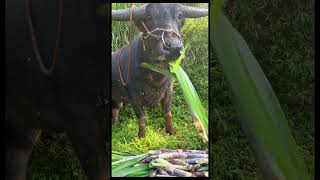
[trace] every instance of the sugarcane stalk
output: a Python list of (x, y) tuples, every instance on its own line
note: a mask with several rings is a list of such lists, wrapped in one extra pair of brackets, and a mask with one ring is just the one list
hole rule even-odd
[(152, 161), (151, 161), (149, 165), (149, 167), (168, 167), (173, 165), (167, 161), (163, 159), (156, 159)]
[(152, 161), (153, 160), (155, 160), (151, 157), (149, 156), (145, 158), (140, 162), (147, 163), (148, 163)]
[(186, 158), (190, 159), (191, 158), (208, 158), (208, 154), (197, 154), (189, 153), (185, 153), (186, 157)]
[(166, 167), (165, 169), (170, 175), (182, 177), (196, 177), (195, 175), (189, 172), (182, 170), (171, 167)]
[(178, 176), (165, 175), (157, 175), (154, 177), (176, 177)]
[(155, 177), (157, 174), (157, 170), (152, 170), (150, 174), (150, 177)]
[(152, 154), (150, 157), (153, 159), (158, 159), (156, 158), (165, 159), (182, 158), (208, 158), (208, 154), (205, 154), (205, 151), (200, 151), (196, 153), (196, 151), (190, 152), (184, 152), (183, 150), (179, 149), (174, 151), (172, 150), (171, 149), (169, 153), (167, 150), (167, 149), (164, 151), (161, 150), (161, 153), (157, 154)]
[(169, 153), (166, 153), (160, 154), (157, 156), (161, 159), (166, 159), (181, 158), (187, 158), (187, 154), (182, 152), (173, 152)]
[(156, 169), (160, 174), (161, 175), (169, 175), (166, 171), (161, 168), (156, 168)]
[(186, 159), (186, 163), (191, 164), (202, 164), (200, 165), (204, 164), (208, 164), (208, 158), (195, 158), (193, 159)]
[(193, 174), (197, 177), (208, 177), (208, 172), (192, 172), (192, 174)]
[(179, 165), (188, 166), (189, 164), (184, 161), (183, 161), (179, 159), (169, 159), (168, 162), (172, 163), (170, 164)]
[(201, 166), (201, 164), (195, 164), (194, 166), (193, 164), (191, 171), (194, 172), (198, 170)]
[(191, 165), (187, 163), (186, 162), (179, 159), (171, 159), (167, 161), (171, 163), (171, 164), (184, 166), (185, 168), (183, 170), (191, 171), (193, 169), (193, 165)]
[(163, 159), (157, 159), (153, 160), (152, 162), (150, 162), (149, 166), (152, 167), (164, 167), (162, 168), (171, 167), (177, 169), (183, 170), (187, 170), (186, 171), (190, 169), (192, 170), (194, 167), (192, 166), (191, 168), (188, 164), (188, 166), (182, 165), (176, 165), (172, 164), (169, 162)]
[(184, 151), (188, 153), (199, 154), (208, 154), (208, 151), (200, 150), (186, 150)]

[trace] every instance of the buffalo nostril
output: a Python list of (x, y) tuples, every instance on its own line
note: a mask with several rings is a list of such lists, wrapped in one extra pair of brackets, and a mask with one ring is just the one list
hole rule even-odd
[(171, 41), (167, 40), (165, 40), (165, 44), (166, 44), (168, 48), (171, 48), (172, 44)]

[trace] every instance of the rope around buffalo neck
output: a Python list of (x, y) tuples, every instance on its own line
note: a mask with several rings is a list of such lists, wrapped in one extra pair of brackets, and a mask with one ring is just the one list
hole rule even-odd
[(51, 65), (48, 70), (44, 64), (43, 63), (43, 59), (39, 51), (39, 47), (37, 43), (37, 40), (33, 26), (33, 22), (31, 16), (31, 2), (32, 1), (28, 0), (26, 2), (26, 9), (27, 21), (29, 29), (31, 36), (32, 48), (36, 57), (35, 58), (38, 62), (40, 66), (41, 71), (46, 75), (48, 76), (49, 75), (53, 72), (56, 62), (58, 51), (61, 39), (63, 19), (63, 0), (60, 0), (59, 3), (59, 15), (57, 31), (57, 37), (55, 46), (53, 54), (53, 60)]

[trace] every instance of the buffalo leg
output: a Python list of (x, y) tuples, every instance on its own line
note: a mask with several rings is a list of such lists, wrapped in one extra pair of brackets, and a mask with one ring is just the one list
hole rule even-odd
[(119, 114), (121, 107), (122, 109), (123, 103), (121, 102), (112, 101), (112, 120), (115, 125), (119, 125), (120, 124), (119, 121)]
[[(130, 93), (129, 95), (129, 99), (130, 103), (132, 106), (136, 116), (137, 116), (138, 120), (138, 124), (139, 128), (138, 137), (141, 138), (145, 137), (146, 131), (146, 122), (147, 118), (144, 112), (143, 107), (138, 97), (138, 96), (133, 93)], [(132, 91), (128, 90), (130, 91), (128, 92), (134, 92)]]
[(33, 146), (40, 135), (41, 134), (41, 130), (26, 129), (8, 128), (10, 129), (7, 129), (6, 138), (6, 159), (6, 180), (25, 180), (26, 178), (26, 173), (29, 157), (32, 151)]
[(87, 129), (85, 133), (82, 128), (82, 130), (77, 130), (77, 132), (73, 131), (70, 133), (69, 131), (69, 136), (75, 150), (75, 151), (79, 158), (81, 165), (85, 172), (88, 180), (104, 180), (108, 178), (110, 173), (108, 168), (108, 164), (107, 160), (106, 153), (104, 150), (104, 146), (103, 141), (99, 139), (95, 134), (94, 136), (94, 132), (88, 133), (86, 133), (91, 131)]
[(145, 137), (146, 131), (146, 119), (147, 119), (145, 115), (144, 116), (144, 112), (143, 115), (139, 115), (138, 118), (138, 122), (139, 128), (138, 137), (141, 138)]
[(170, 109), (170, 105), (171, 107), (172, 100), (173, 84), (171, 83), (164, 96), (161, 101), (162, 108), (164, 116), (165, 121), (166, 131), (168, 134), (172, 135), (176, 134), (176, 131), (172, 124), (172, 115)]

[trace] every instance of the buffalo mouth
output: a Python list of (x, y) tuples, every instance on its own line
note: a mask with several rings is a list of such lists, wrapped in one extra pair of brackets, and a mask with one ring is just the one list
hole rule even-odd
[(159, 57), (164, 57), (163, 61), (164, 60), (170, 60), (168, 59), (171, 55), (172, 56), (170, 51), (166, 49), (165, 49), (163, 44), (161, 44), (159, 48), (159, 54), (160, 54), (162, 55)]
[(160, 54), (156, 59), (157, 63), (167, 63), (171, 61), (175, 60), (179, 58), (180, 53), (174, 53), (169, 50), (165, 49), (163, 44), (161, 45), (160, 45), (158, 53)]

